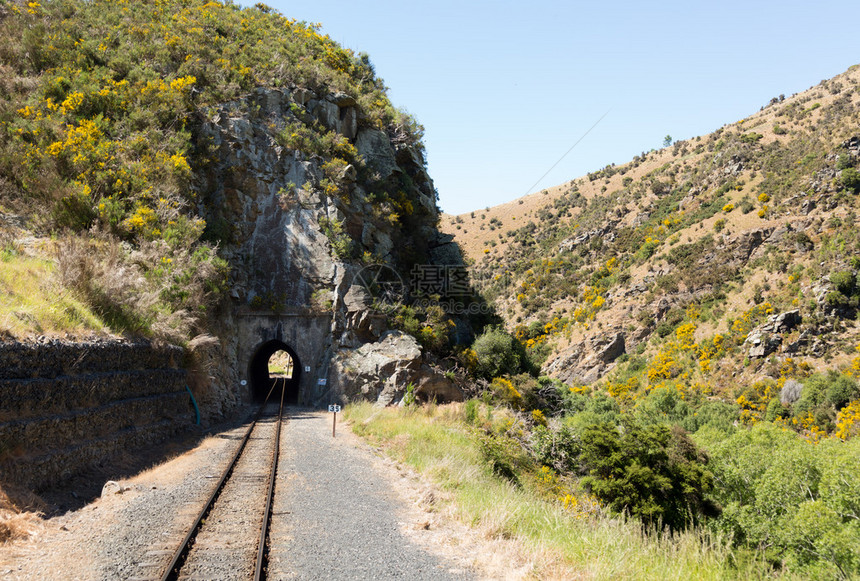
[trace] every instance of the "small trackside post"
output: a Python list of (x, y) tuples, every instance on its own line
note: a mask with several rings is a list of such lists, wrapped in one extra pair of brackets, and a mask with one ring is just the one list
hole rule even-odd
[(341, 411), (341, 405), (331, 404), (328, 406), (328, 410), (333, 413), (332, 436), (334, 439), (336, 432), (336, 421), (337, 413)]

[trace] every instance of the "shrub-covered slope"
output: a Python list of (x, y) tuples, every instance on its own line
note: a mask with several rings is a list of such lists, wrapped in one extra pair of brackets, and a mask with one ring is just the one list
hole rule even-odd
[[(495, 208), (443, 219), (443, 227), (460, 241), (472, 262), (473, 279), (504, 316), (509, 327), (546, 372), (572, 385), (595, 384), (600, 378), (614, 396), (634, 399), (659, 387), (737, 402), (748, 421), (764, 418), (767, 406), (789, 380), (800, 381), (814, 373), (852, 365), (858, 340), (855, 324), (859, 293), (860, 239), (856, 233), (860, 157), (860, 70), (856, 68), (792, 97), (777, 96), (759, 112), (707, 135), (643, 154), (627, 164), (605, 168), (556, 188)], [(833, 407), (816, 421), (806, 417), (807, 410), (778, 412), (791, 422), (834, 432), (840, 407)]]
[[(393, 108), (367, 56), (343, 49), (313, 26), (287, 18), (261, 4), (245, 9), (230, 2), (170, 1), (151, 2), (60, 0), (25, 2), (4, 0), (0, 2), (0, 212), (23, 217), (28, 229), (40, 235), (54, 233), (63, 283), (77, 291), (114, 330), (161, 335), (178, 341), (205, 328), (207, 315), (229, 289), (231, 265), (215, 250), (236, 243), (230, 208), (214, 207), (209, 176), (216, 154), (199, 131), (228, 103), (254, 104), (245, 98), (259, 88), (324, 98), (331, 95), (351, 104), (353, 134), (334, 130), (306, 107), (308, 99), (297, 99), (287, 117), (270, 125), (272, 145), (293, 152), (321, 179), (295, 186), (329, 198), (350, 196), (352, 182), (358, 179), (382, 223), (395, 239), (414, 237), (435, 224), (436, 210), (430, 183), (430, 209), (406, 171), (382, 177), (356, 153), (355, 132), (365, 127), (379, 130), (395, 144), (406, 145), (417, 168), (423, 167), (420, 125)], [(402, 262), (421, 260), (422, 243), (398, 244), (396, 249), (416, 248), (416, 255), (373, 256), (372, 249), (362, 246), (361, 233), (344, 229), (337, 219), (325, 223), (336, 258)], [(252, 117), (256, 112), (239, 110), (232, 113)], [(22, 250), (12, 242), (6, 244), (11, 252)]]
[[(443, 219), (443, 226), (467, 251), (473, 281), (504, 317), (512, 338), (496, 328), (473, 343), (477, 372), (490, 381), (483, 400), (516, 410), (515, 421), (482, 429), (493, 445), (485, 460), (505, 478), (539, 470), (568, 484), (575, 505), (596, 498), (601, 509), (678, 529), (703, 528), (732, 539), (734, 567), (761, 559), (763, 575), (809, 578), (854, 578), (860, 571), (857, 481), (860, 465), (856, 450), (860, 428), (860, 361), (856, 320), (860, 297), (860, 239), (856, 229), (860, 189), (860, 69), (856, 68), (792, 97), (777, 96), (757, 113), (705, 136), (684, 141), (508, 204)], [(522, 362), (542, 364), (542, 378), (521, 373)], [(517, 463), (523, 452), (534, 464)]]

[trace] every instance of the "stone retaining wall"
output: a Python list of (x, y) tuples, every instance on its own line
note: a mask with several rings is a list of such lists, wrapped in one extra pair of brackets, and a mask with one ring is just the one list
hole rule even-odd
[(186, 388), (187, 373), (182, 367), (184, 351), (176, 346), (154, 346), (146, 342), (97, 341), (78, 343), (52, 341), (41, 343), (0, 343), (0, 482), (14, 483), (36, 489), (53, 485), (89, 467), (105, 461), (120, 452), (159, 443), (194, 422), (194, 414)]

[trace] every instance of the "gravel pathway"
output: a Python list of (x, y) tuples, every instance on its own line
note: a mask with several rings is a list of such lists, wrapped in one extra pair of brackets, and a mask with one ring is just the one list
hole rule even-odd
[(282, 436), (282, 454), (275, 497), (270, 543), (268, 579), (392, 580), (396, 579), (451, 580), (473, 579), (473, 575), (431, 555), (416, 545), (402, 533), (403, 522), (397, 518), (402, 509), (390, 485), (374, 471), (368, 452), (350, 444), (345, 434), (331, 438), (332, 414), (292, 409)]
[[(404, 497), (393, 488), (398, 471), (379, 467), (383, 462), (341, 424), (336, 438), (331, 438), (331, 414), (292, 408), (283, 429), (281, 443), (282, 453), (273, 509), (268, 579), (333, 580), (389, 579), (472, 580), (473, 553), (460, 544), (459, 555), (439, 550), (440, 546), (468, 536), (465, 530), (454, 532), (419, 525), (426, 516), (409, 515)], [(44, 521), (36, 538), (0, 547), (0, 579), (29, 581), (53, 579), (89, 581), (157, 579), (236, 448), (247, 426), (239, 425), (210, 437), (183, 455), (136, 476), (108, 486), (102, 497), (78, 510)], [(221, 571), (197, 571), (194, 578), (221, 579)], [(257, 477), (243, 482), (250, 494)], [(428, 535), (439, 540), (428, 544)], [(433, 555), (423, 547), (432, 545)]]
[(105, 492), (102, 497), (78, 510), (47, 520), (38, 536), (28, 542), (0, 551), (0, 578), (19, 580), (72, 580), (89, 581), (146, 579), (157, 575), (174, 551), (186, 528), (216, 484), (217, 479), (244, 432), (244, 427), (240, 426), (207, 439), (192, 451), (132, 478), (105, 486)]

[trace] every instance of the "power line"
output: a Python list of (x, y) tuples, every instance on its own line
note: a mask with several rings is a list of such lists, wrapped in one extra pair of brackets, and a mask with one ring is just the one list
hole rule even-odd
[(605, 113), (581, 136), (543, 175), (525, 192), (524, 196), (529, 194), (561, 161), (596, 127), (608, 114), (611, 109)]

